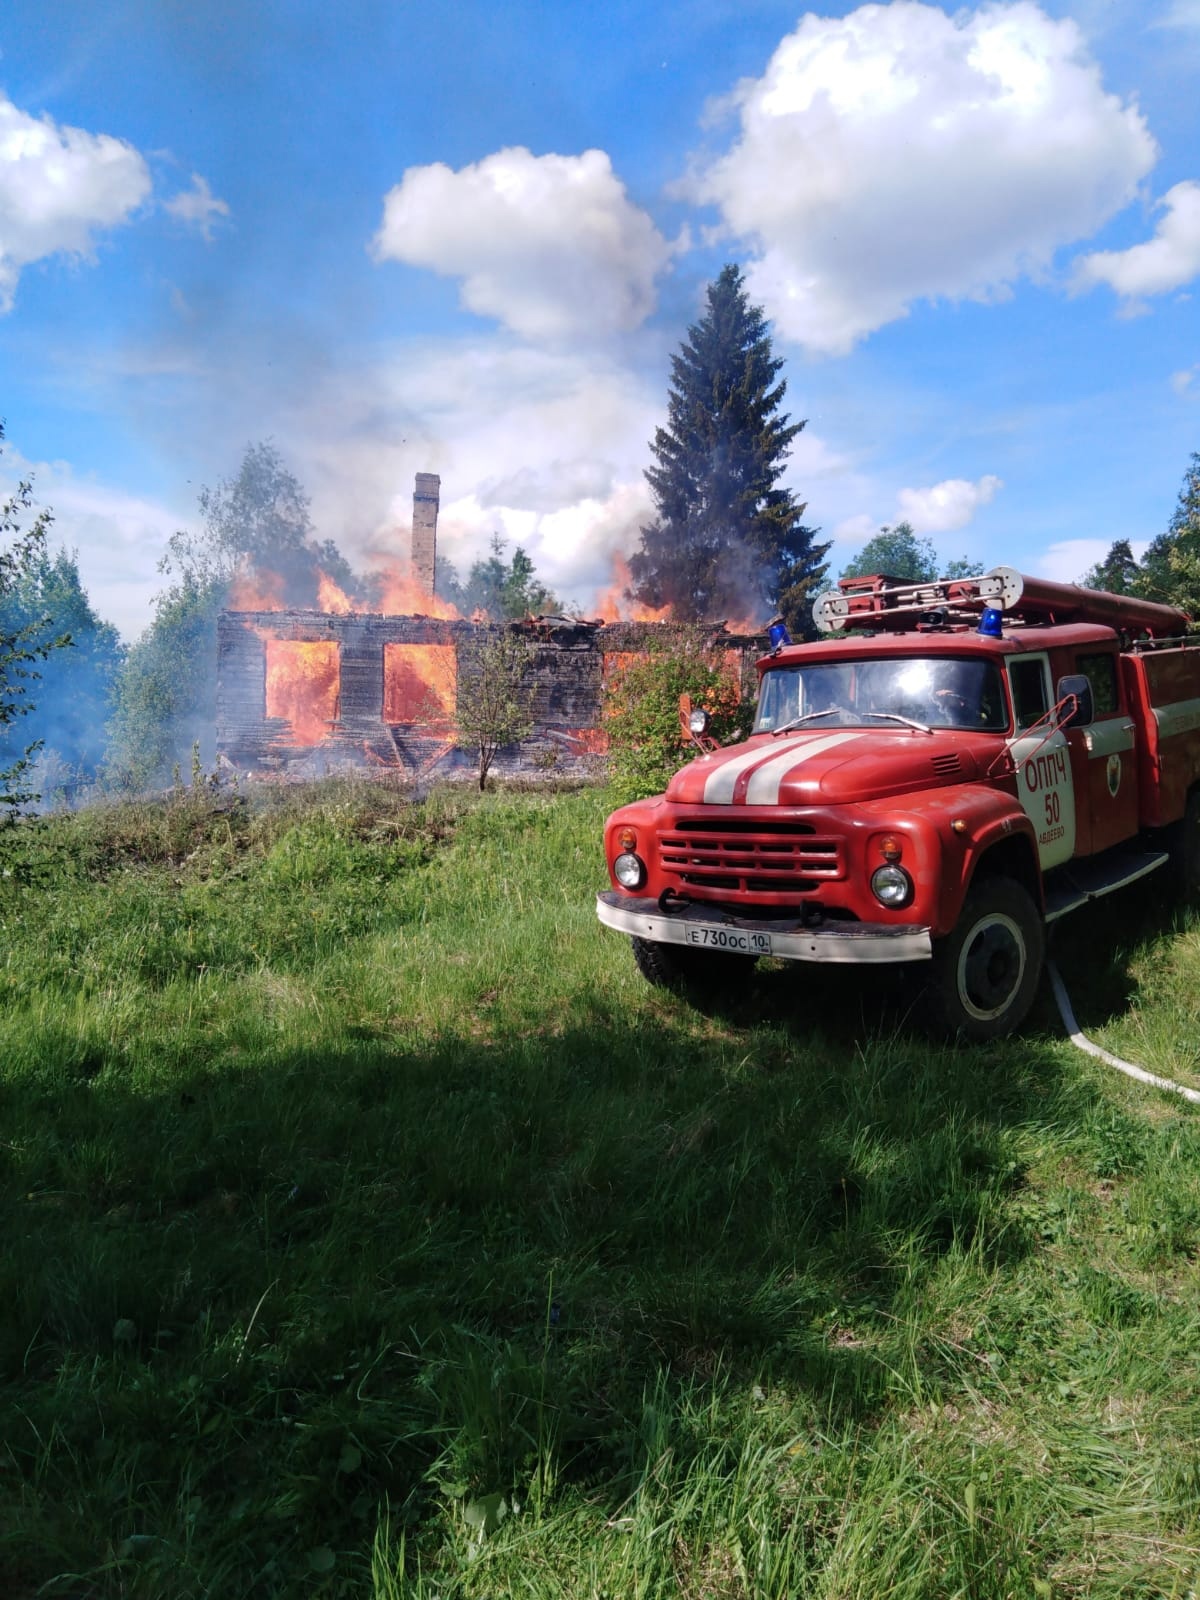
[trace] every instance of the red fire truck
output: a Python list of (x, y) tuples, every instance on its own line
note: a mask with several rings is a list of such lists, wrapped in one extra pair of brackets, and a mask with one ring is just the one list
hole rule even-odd
[(707, 738), (704, 712), (692, 713), (691, 732), (704, 752), (674, 776), (665, 794), (620, 808), (606, 822), (605, 847), (612, 887), (597, 897), (600, 921), (631, 936), (637, 966), (651, 983), (704, 988), (764, 955), (800, 962), (913, 963), (933, 1023), (951, 1035), (983, 1041), (1019, 1027), (1033, 1001), (1042, 969), (1046, 925), (1087, 902), (1162, 868), (1185, 892), (1200, 892), (1200, 638), (1189, 640), (1187, 615), (1171, 607), (1032, 578), (1001, 566), (980, 577), (911, 585), (884, 577), (845, 580), (814, 603), (815, 622), (828, 637), (800, 646), (783, 640), (761, 661), (756, 720), (748, 741), (720, 749)]

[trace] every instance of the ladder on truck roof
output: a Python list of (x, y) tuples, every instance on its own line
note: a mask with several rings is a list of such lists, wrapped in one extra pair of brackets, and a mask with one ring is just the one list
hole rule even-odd
[(946, 627), (975, 620), (985, 608), (994, 609), (1017, 621), (1044, 623), (1088, 622), (1151, 638), (1183, 635), (1190, 624), (1186, 613), (1171, 606), (1024, 575), (1007, 566), (999, 566), (982, 575), (915, 583), (880, 575), (841, 579), (837, 589), (824, 592), (813, 603), (813, 618), (820, 632), (835, 633), (854, 628), (901, 630), (919, 627)]

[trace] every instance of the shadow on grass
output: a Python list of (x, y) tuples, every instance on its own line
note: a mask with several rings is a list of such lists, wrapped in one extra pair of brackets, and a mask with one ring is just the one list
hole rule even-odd
[(169, 1089), (135, 1089), (112, 1058), (47, 1039), (41, 1070), (5, 1087), (5, 1184), (11, 1227), (0, 1278), (6, 1313), (1, 1334), (10, 1415), (0, 1569), (17, 1582), (78, 1594), (58, 1573), (87, 1573), (94, 1593), (152, 1594), (168, 1569), (174, 1595), (284, 1586), (330, 1550), (365, 1549), (382, 1501), (392, 1505), (393, 1529), (418, 1531), (438, 1496), (512, 1490), (552, 1456), (558, 1475), (619, 1506), (640, 1461), (648, 1395), (672, 1389), (744, 1409), (752, 1393), (785, 1388), (810, 1415), (866, 1421), (935, 1355), (896, 1331), (945, 1257), (983, 1271), (1026, 1248), (1006, 1200), (1022, 1180), (1020, 1130), (1050, 1113), (1056, 1068), (1035, 1041), (957, 1052), (891, 1031), (905, 996), (822, 974), (808, 1001), (767, 973), (732, 1014), (708, 1019), (671, 1000), (634, 1022), (597, 992), (573, 1027), (511, 1037), (479, 1017), (419, 1050), (366, 1028), (346, 1047), (243, 1060), (226, 1054), (174, 1071)]
[[(1058, 964), (1081, 1027), (1103, 1026), (1123, 1016), (1137, 996), (1138, 986), (1130, 964), (1146, 946), (1195, 926), (1195, 913), (1181, 906), (1163, 869), (1129, 888), (1091, 904), (1054, 925), (1047, 952)], [(1041, 1011), (1049, 1019), (1058, 1019), (1052, 997), (1044, 994)]]
[[(880, 1039), (897, 1032), (916, 1042), (921, 1032), (921, 986), (927, 969), (923, 964), (867, 969), (836, 965), (816, 970), (779, 961), (761, 964), (740, 991), (714, 992), (700, 1003), (709, 1015), (747, 1026), (766, 1021), (785, 1029), (800, 1044), (812, 1029), (850, 1053), (865, 1039)], [(1198, 926), (1195, 912), (1181, 905), (1161, 872), (1089, 905), (1050, 927), (1046, 955), (1057, 963), (1081, 1026), (1102, 1026), (1125, 1015), (1138, 996), (1139, 986), (1132, 967), (1149, 946)], [(1063, 1027), (1049, 982), (1044, 979), (1022, 1036), (1029, 1040), (1041, 1032), (1062, 1037)], [(979, 1054), (965, 1047), (962, 1059), (969, 1061)]]

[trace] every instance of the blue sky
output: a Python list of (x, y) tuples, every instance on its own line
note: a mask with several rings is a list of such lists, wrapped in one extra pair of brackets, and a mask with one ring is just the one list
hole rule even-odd
[(642, 475), (666, 402), (669, 360), (723, 261), (738, 261), (772, 321), (793, 417), (807, 419), (787, 472), (840, 565), (881, 525), (906, 517), (948, 558), (963, 554), (1073, 579), (1120, 536), (1144, 543), (1166, 526), (1191, 451), (1200, 449), (1200, 0), (1028, 0), (957, 9), (914, 3), (803, 9), (774, 0), (503, 4), (182, 0), (10, 0), (0, 18), (0, 407), (9, 439), (0, 470), (31, 470), (99, 610), (132, 639), (146, 624), (167, 537), (195, 520), (198, 489), (235, 473), (246, 443), (271, 438), (311, 495), (315, 527), (362, 566), (404, 553), (416, 471), (442, 474), (441, 549), (464, 566), (498, 533), (525, 546), (562, 598), (586, 609), (652, 510)]

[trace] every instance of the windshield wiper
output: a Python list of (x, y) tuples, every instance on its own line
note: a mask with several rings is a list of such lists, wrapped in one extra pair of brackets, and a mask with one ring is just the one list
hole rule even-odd
[(795, 728), (808, 721), (831, 716), (835, 714), (839, 708), (833, 707), (827, 709), (817, 710), (806, 713), (792, 719), (777, 729), (772, 730), (773, 737), (777, 737)]
[(927, 725), (896, 713), (876, 711), (868, 711), (862, 714), (870, 718), (876, 718), (894, 721), (921, 732), (932, 736), (933, 732), (932, 728)]

